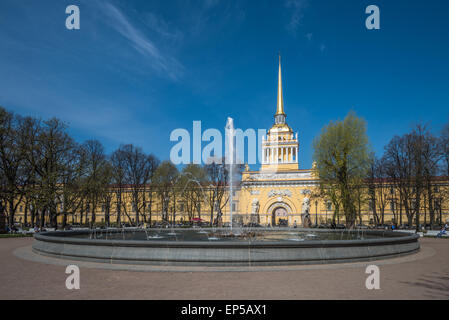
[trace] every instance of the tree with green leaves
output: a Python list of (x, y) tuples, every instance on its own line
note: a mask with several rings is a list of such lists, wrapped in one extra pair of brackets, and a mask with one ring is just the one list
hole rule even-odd
[(330, 198), (335, 207), (340, 205), (346, 220), (347, 227), (353, 227), (357, 217), (357, 194), (356, 190), (362, 186), (367, 175), (370, 161), (370, 150), (368, 138), (366, 132), (366, 122), (361, 118), (357, 117), (354, 112), (350, 112), (343, 121), (333, 121), (323, 128), (321, 133), (314, 141), (314, 155), (320, 180), (320, 189), (324, 197)]

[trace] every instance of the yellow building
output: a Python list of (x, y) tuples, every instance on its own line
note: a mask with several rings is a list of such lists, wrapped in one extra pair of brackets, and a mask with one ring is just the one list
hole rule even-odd
[(318, 181), (314, 169), (306, 170), (299, 170), (299, 145), (298, 134), (294, 132), (287, 123), (283, 100), (282, 79), (281, 63), (279, 60), (279, 67), (277, 101), (277, 109), (274, 117), (275, 123), (269, 130), (266, 137), (262, 138), (262, 163), (260, 171), (245, 171), (242, 176), (242, 182), (239, 200), (240, 211), (251, 213), (253, 222), (258, 222), (263, 225), (273, 225), (286, 224), (290, 225), (301, 224), (305, 213), (311, 214), (313, 210), (322, 211), (317, 205), (321, 205), (322, 201), (314, 203), (311, 199), (312, 189), (317, 187)]
[[(277, 104), (273, 125), (262, 140), (262, 161), (260, 171), (250, 171), (248, 165), (242, 175), (240, 187), (234, 192), (232, 205), (227, 204), (222, 210), (222, 223), (230, 223), (230, 206), (233, 212), (233, 222), (242, 224), (255, 223), (265, 226), (284, 225), (302, 225), (306, 217), (311, 224), (329, 223), (335, 217), (336, 222), (344, 223), (344, 216), (334, 216), (334, 209), (330, 200), (318, 197), (319, 178), (315, 169), (299, 169), (299, 163), (300, 145), (298, 136), (287, 123), (284, 108), (282, 83), (281, 60), (279, 66)], [(370, 224), (374, 223), (374, 210), (383, 216), (383, 222), (407, 223), (407, 217), (400, 203), (399, 194), (392, 185), (386, 184), (374, 192), (382, 192), (383, 203), (380, 209), (378, 204), (372, 204), (366, 195), (360, 209), (360, 215), (363, 219), (358, 219), (358, 223)], [(154, 193), (150, 202), (146, 201), (143, 211), (139, 217), (139, 222), (148, 222), (151, 208), (151, 222), (161, 222), (163, 218), (163, 209), (160, 198)], [(136, 211), (132, 203), (132, 187), (123, 189), (122, 206), (120, 212), (120, 223), (135, 223)], [(167, 220), (173, 223), (173, 212), (175, 217), (175, 223), (190, 221), (193, 213), (188, 214), (185, 203), (181, 196), (176, 196), (176, 200), (171, 202)], [(90, 207), (80, 211), (67, 217), (67, 223), (88, 223), (93, 216)], [(439, 207), (436, 214), (444, 223), (449, 217), (449, 212), (443, 196), (437, 196), (434, 208)], [(210, 204), (205, 201), (201, 204), (200, 215), (195, 213), (196, 217), (200, 216), (206, 222), (210, 222)], [(100, 203), (95, 210), (96, 223), (105, 223), (105, 204)], [(110, 216), (110, 223), (117, 222), (118, 212), (115, 198), (111, 195)], [(448, 184), (445, 180), (437, 179), (434, 187), (438, 189), (438, 194), (448, 193)], [(15, 221), (20, 222), (25, 221), (24, 217), (25, 205), (19, 205)], [(423, 205), (420, 211), (420, 222), (424, 223), (426, 219), (426, 203), (422, 201)], [(58, 222), (62, 222), (62, 214), (58, 218)], [(62, 213), (64, 209), (61, 207), (57, 210)], [(365, 188), (364, 193), (368, 194), (368, 188)], [(214, 211), (214, 218), (218, 213)], [(112, 188), (111, 194), (115, 193)]]
[[(274, 124), (262, 140), (262, 163), (260, 171), (249, 171), (248, 166), (242, 177), (241, 189), (236, 200), (238, 213), (234, 215), (243, 222), (248, 221), (265, 225), (302, 225), (306, 216), (312, 224), (328, 223), (334, 219), (338, 222), (344, 223), (344, 215), (338, 215), (334, 217), (332, 202), (319, 196), (319, 178), (315, 168), (304, 170), (299, 169), (299, 145), (298, 134), (293, 131), (286, 121), (286, 114), (284, 110), (282, 82), (281, 61), (279, 67), (277, 101), (277, 107), (274, 119)], [(399, 194), (392, 185), (385, 183), (376, 191), (376, 198), (381, 191), (383, 200), (382, 209), (374, 206), (369, 200), (367, 187), (362, 191), (364, 195), (360, 210), (361, 220), (357, 219), (357, 223), (370, 224), (374, 223), (374, 212), (376, 208), (378, 216), (383, 215), (383, 219), (378, 219), (386, 223), (396, 221), (396, 223), (407, 223), (407, 218), (399, 203)], [(436, 197), (434, 207), (439, 207), (442, 222), (449, 217), (445, 210), (443, 197)], [(429, 216), (426, 212), (426, 206), (424, 203), (420, 212), (420, 223), (429, 222)], [(442, 193), (447, 191), (448, 182), (436, 181), (435, 187)], [(379, 211), (383, 211), (382, 215)]]

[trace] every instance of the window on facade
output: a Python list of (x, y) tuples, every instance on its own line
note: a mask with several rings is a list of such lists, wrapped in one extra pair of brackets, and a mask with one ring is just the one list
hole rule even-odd
[(102, 211), (104, 214), (105, 210), (105, 205), (102, 205)]
[(434, 186), (434, 193), (439, 193), (439, 186)]
[(326, 204), (326, 210), (332, 210), (332, 205), (331, 201), (327, 201)]
[(235, 212), (236, 210), (236, 204), (234, 201), (232, 204), (232, 212)]
[(394, 189), (392, 186), (390, 189), (390, 194), (394, 195), (392, 194), (394, 194)]
[(23, 212), (23, 206), (20, 206), (20, 212)]
[(390, 203), (390, 210), (393, 211), (395, 210), (395, 204), (392, 200)]

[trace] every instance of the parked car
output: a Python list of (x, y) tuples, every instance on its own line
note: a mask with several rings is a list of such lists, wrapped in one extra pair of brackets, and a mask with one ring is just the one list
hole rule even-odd
[(252, 227), (250, 228), (255, 227), (262, 227), (260, 224), (251, 222), (251, 223), (246, 224), (248, 225), (244, 225), (244, 227)]

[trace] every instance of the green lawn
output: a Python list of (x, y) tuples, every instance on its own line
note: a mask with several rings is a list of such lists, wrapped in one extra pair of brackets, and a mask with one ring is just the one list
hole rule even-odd
[(33, 234), (25, 234), (27, 235), (23, 234), (0, 234), (0, 239), (3, 238), (16, 238), (29, 237), (33, 237)]

